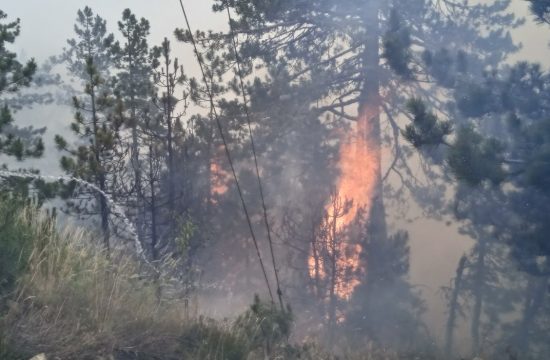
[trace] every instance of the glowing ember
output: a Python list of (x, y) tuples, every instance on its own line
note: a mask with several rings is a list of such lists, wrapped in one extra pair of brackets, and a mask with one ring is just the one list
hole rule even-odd
[(210, 167), (210, 191), (212, 202), (215, 203), (217, 202), (216, 198), (221, 195), (225, 194), (228, 190), (228, 183), (229, 173), (222, 168), (218, 160), (214, 158), (211, 160)]
[[(350, 201), (350, 206), (339, 214), (335, 214), (334, 199), (326, 207), (327, 219), (335, 224), (334, 234), (327, 239), (333, 244), (326, 247), (329, 257), (335, 256), (337, 262), (330, 273), (336, 277), (335, 292), (341, 299), (349, 299), (355, 287), (360, 283), (355, 275), (360, 268), (359, 258), (361, 250), (361, 246), (357, 244), (351, 244), (344, 231), (356, 218), (360, 210), (364, 211), (362, 220), (368, 219), (373, 197), (380, 168), (380, 146), (376, 140), (372, 140), (371, 131), (372, 127), (371, 120), (378, 115), (378, 107), (374, 106), (370, 109), (365, 107), (361, 112), (354, 130), (348, 134), (341, 144), (339, 162), (340, 176), (336, 188), (335, 196), (339, 198), (340, 206)], [(314, 279), (318, 278), (325, 279), (330, 266), (322, 261), (314, 249), (309, 259), (310, 276)]]

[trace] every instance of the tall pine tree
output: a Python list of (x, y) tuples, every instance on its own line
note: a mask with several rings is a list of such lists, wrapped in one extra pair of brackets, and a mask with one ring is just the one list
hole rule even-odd
[(58, 148), (68, 154), (61, 158), (61, 167), (68, 174), (96, 185), (103, 193), (93, 192), (83, 188), (74, 187), (78, 195), (68, 205), (81, 216), (99, 215), (103, 237), (104, 247), (110, 248), (110, 227), (109, 220), (110, 210), (106, 196), (112, 192), (120, 170), (123, 157), (118, 146), (120, 130), (122, 123), (122, 106), (113, 96), (110, 82), (110, 74), (113, 64), (112, 48), (115, 36), (107, 32), (106, 21), (94, 13), (88, 6), (83, 9), (79, 10), (75, 27), (76, 37), (67, 41), (68, 46), (60, 58), (66, 65), (70, 75), (81, 83), (83, 89), (81, 95), (73, 97), (73, 105), (75, 109), (75, 117), (70, 126), (77, 139), (74, 147), (58, 134), (55, 138)]

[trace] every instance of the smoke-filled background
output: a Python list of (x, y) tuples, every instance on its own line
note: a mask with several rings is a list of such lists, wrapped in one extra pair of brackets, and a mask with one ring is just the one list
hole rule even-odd
[[(17, 126), (45, 127), (43, 157), (18, 162), (3, 154), (2, 161), (11, 169), (31, 167), (46, 175), (68, 174), (94, 182), (98, 179), (77, 159), (60, 167), (64, 147), (86, 144), (88, 138), (70, 128), (76, 111), (71, 96), (85, 97), (82, 60), (66, 41), (73, 38), (77, 11), (87, 6), (106, 21), (107, 32), (121, 38), (117, 23), (126, 9), (150, 22), (149, 46), (160, 46), (166, 37), (171, 43), (172, 64), (163, 69), (164, 53), (160, 47), (153, 82), (157, 89), (137, 93), (120, 78), (109, 95), (123, 99), (120, 130), (126, 145), (105, 154), (107, 191), (126, 210), (151, 262), (169, 253), (182, 260), (181, 281), (197, 285), (197, 310), (220, 318), (244, 309), (256, 293), (269, 298), (214, 119), (218, 116), (225, 129), (275, 302), (278, 294), (267, 238), (271, 236), (283, 298), (297, 313), (297, 338), (326, 336), (329, 342), (366, 335), (387, 345), (409, 347), (420, 342), (459, 354), (505, 354), (513, 346), (530, 348), (535, 359), (550, 356), (549, 302), (546, 273), (534, 271), (516, 256), (522, 236), (542, 238), (540, 248), (547, 249), (547, 235), (525, 235), (521, 230), (532, 218), (544, 222), (544, 204), (536, 209), (537, 190), (528, 195), (513, 192), (529, 182), (516, 178), (539, 170), (518, 165), (528, 153), (506, 131), (525, 131), (531, 119), (548, 118), (550, 49), (550, 26), (536, 21), (527, 1), (475, 1), (471, 9), (443, 1), (347, 2), (312, 2), (322, 10), (309, 12), (307, 2), (281, 2), (281, 10), (257, 4), (261, 16), (252, 15), (246, 1), (232, 1), (236, 45), (226, 38), (197, 34), (210, 83), (206, 89), (178, 1), (42, 1), (4, 2), (0, 7), (11, 19), (21, 18), (21, 34), (10, 48), (22, 62), (35, 58), (41, 77), (60, 76), (51, 83), (27, 92), (51, 95), (14, 113)], [(227, 13), (211, 9), (221, 1), (187, 1), (186, 8), (193, 30), (229, 33)], [(65, 208), (69, 219), (102, 228), (101, 206), (56, 199), (52, 203)], [(172, 166), (163, 154), (168, 137), (161, 120), (167, 111), (174, 143)], [(249, 141), (245, 113), (250, 113), (260, 169), (257, 175)], [(123, 56), (97, 70), (114, 77), (126, 70)], [(138, 136), (140, 160), (134, 161), (131, 118), (144, 125)], [(271, 229), (268, 235), (256, 178), (260, 174)], [(527, 122), (520, 130), (505, 130), (505, 118), (513, 115)], [(477, 133), (515, 144), (506, 150), (477, 137)], [(540, 76), (514, 65), (521, 61), (540, 64)], [(529, 249), (540, 267), (548, 261), (543, 251)], [(177, 79), (171, 91), (162, 80), (166, 69)], [(249, 103), (243, 105), (239, 74), (244, 78)], [(261, 34), (263, 23), (280, 23), (271, 33)], [(515, 202), (530, 203), (521, 216), (516, 214)], [(79, 197), (96, 199), (85, 190), (69, 189)], [(176, 56), (186, 76), (180, 79), (174, 64)], [(218, 115), (209, 106), (209, 92), (214, 94)], [(473, 161), (475, 150), (465, 144), (475, 144), (482, 160)], [(125, 231), (111, 228), (112, 242)], [(374, 43), (375, 61), (364, 55)], [(540, 153), (537, 164), (544, 166), (548, 153)], [(109, 110), (103, 119), (117, 119), (117, 112)], [(511, 98), (498, 104), (494, 98), (505, 94)], [(296, 31), (293, 45), (284, 31)], [(503, 159), (497, 170), (492, 167), (493, 158)], [(138, 161), (144, 161), (139, 177), (135, 171)], [(546, 187), (548, 177), (534, 175)], [(49, 75), (39, 66), (50, 62)], [(100, 96), (107, 82), (97, 85)], [(182, 165), (171, 175), (166, 169)], [(475, 125), (468, 125), (471, 119), (482, 119)], [(169, 91), (176, 104), (164, 97)], [(464, 174), (483, 173), (474, 179)]]

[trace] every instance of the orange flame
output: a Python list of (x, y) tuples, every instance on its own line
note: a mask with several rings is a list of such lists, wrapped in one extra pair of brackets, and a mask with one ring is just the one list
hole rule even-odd
[(341, 228), (350, 224), (356, 217), (359, 209), (363, 208), (367, 212), (364, 216), (368, 217), (371, 205), (371, 201), (373, 197), (380, 168), (380, 148), (379, 144), (371, 139), (371, 122), (372, 118), (378, 115), (378, 110), (373, 111), (366, 108), (361, 113), (356, 126), (355, 133), (351, 134), (341, 146), (339, 166), (341, 172), (337, 187), (337, 192), (341, 198), (353, 201), (353, 206), (346, 216), (341, 218), (338, 225)]
[[(368, 219), (381, 165), (380, 146), (378, 142), (372, 135), (372, 120), (378, 116), (378, 106), (364, 107), (359, 115), (357, 123), (352, 132), (348, 133), (342, 141), (339, 162), (340, 176), (337, 183), (336, 193), (342, 202), (351, 201), (351, 206), (345, 214), (335, 219), (337, 231), (341, 236), (345, 236), (344, 231), (357, 217), (360, 210), (364, 211), (364, 220)], [(360, 268), (359, 256), (362, 249), (359, 244), (351, 244), (349, 238), (344, 238), (338, 244), (339, 248), (335, 251), (340, 255), (337, 261), (337, 267), (342, 270), (336, 275), (341, 277), (341, 273), (356, 274)], [(337, 279), (335, 292), (341, 299), (349, 299), (354, 289), (360, 283), (356, 276), (346, 279)], [(324, 264), (319, 264), (312, 253), (309, 259), (310, 277), (318, 276), (326, 279), (326, 272)], [(325, 209), (329, 217), (333, 215), (330, 203)]]
[(212, 203), (217, 203), (217, 199), (220, 195), (224, 195), (228, 190), (228, 181), (229, 173), (221, 167), (218, 159), (213, 158), (210, 163), (210, 192), (211, 198)]

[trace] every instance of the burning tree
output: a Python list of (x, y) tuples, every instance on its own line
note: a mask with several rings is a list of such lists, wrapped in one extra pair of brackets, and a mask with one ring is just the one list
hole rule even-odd
[[(407, 0), (387, 2), (379, 0), (313, 1), (288, 0), (284, 1), (220, 1), (213, 8), (218, 11), (228, 11), (236, 17), (231, 23), (231, 31), (238, 39), (238, 59), (242, 64), (244, 76), (253, 79), (246, 88), (258, 137), (275, 136), (279, 122), (271, 120), (287, 117), (286, 124), (315, 117), (332, 132), (332, 139), (342, 135), (341, 129), (349, 127), (341, 141), (339, 155), (329, 155), (336, 172), (331, 178), (340, 194), (354, 201), (348, 214), (339, 221), (347, 223), (354, 219), (358, 209), (363, 207), (366, 229), (358, 249), (366, 272), (358, 279), (363, 285), (355, 291), (365, 291), (354, 297), (357, 301), (353, 307), (366, 309), (371, 297), (380, 296), (386, 287), (382, 282), (387, 278), (375, 276), (379, 272), (377, 259), (385, 257), (393, 244), (393, 256), (397, 258), (406, 253), (405, 234), (388, 237), (383, 181), (389, 179), (415, 190), (421, 185), (433, 186), (438, 178), (426, 168), (427, 176), (424, 184), (417, 182), (410, 165), (410, 151), (400, 144), (401, 122), (405, 116), (405, 99), (412, 94), (421, 94), (433, 100), (441, 112), (446, 110), (439, 89), (443, 86), (456, 86), (458, 73), (479, 74), (484, 66), (498, 63), (505, 58), (507, 52), (515, 49), (509, 35), (501, 28), (517, 26), (514, 17), (506, 12), (510, 1), (498, 1), (477, 5), (444, 1)], [(216, 49), (220, 57), (211, 59), (232, 64), (236, 58), (228, 35), (211, 33), (197, 33), (198, 43), (206, 49)], [(385, 143), (393, 145), (394, 153), (384, 171), (382, 155)], [(265, 157), (269, 159), (274, 146), (265, 146)], [(180, 39), (188, 41), (190, 35), (178, 30)], [(329, 193), (325, 190), (316, 195), (329, 199)], [(416, 301), (412, 293), (405, 297), (412, 303)], [(266, 172), (273, 173), (271, 164), (264, 167)], [(487, 41), (492, 44), (490, 49), (484, 45)], [(359, 317), (368, 321), (369, 314)], [(355, 140), (355, 146), (347, 145)]]
[(342, 226), (353, 207), (353, 202), (341, 197), (336, 193), (332, 193), (329, 204), (324, 211), (322, 219), (316, 232), (316, 236), (312, 238), (310, 261), (309, 259), (310, 275), (312, 279), (313, 292), (322, 302), (326, 302), (327, 308), (326, 312), (328, 329), (334, 329), (337, 321), (342, 319), (342, 312), (338, 310), (340, 300), (349, 298), (356, 284), (355, 274), (358, 270), (359, 263), (356, 251), (346, 240), (346, 234)]

